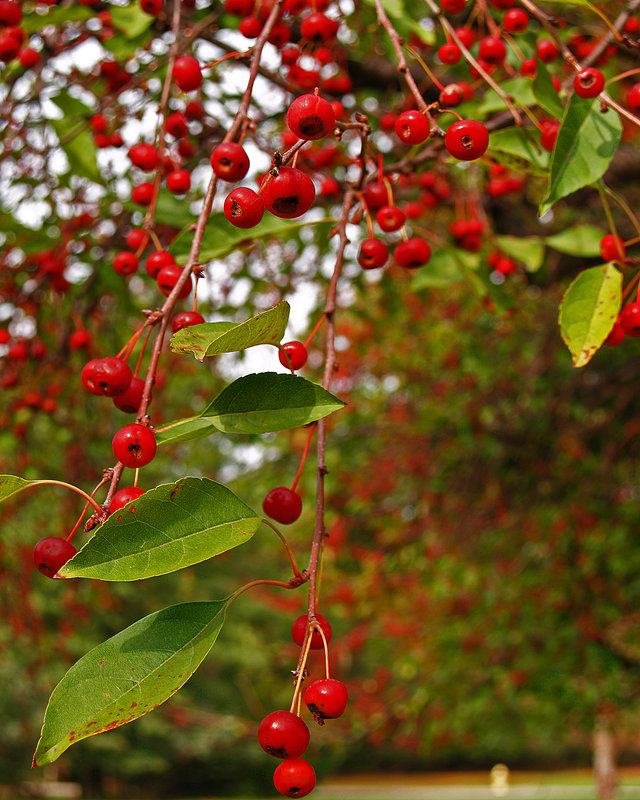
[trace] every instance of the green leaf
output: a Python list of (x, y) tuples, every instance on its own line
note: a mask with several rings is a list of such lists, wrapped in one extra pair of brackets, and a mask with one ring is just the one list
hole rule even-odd
[[(515, 78), (502, 82), (501, 87), (507, 95), (513, 98), (517, 105), (522, 106), (528, 106), (536, 104), (531, 80), (527, 78)], [(477, 112), (480, 115), (488, 114), (503, 110), (506, 108), (504, 100), (494, 91), (489, 91), (478, 107)]]
[(97, 530), (95, 534), (59, 572), (64, 577), (81, 577), (112, 581), (132, 581), (169, 573), (203, 561), (248, 541), (260, 525), (260, 517), (225, 486), (206, 478), (187, 477), (171, 484), (164, 484), (149, 491), (109, 517)]
[(94, 113), (93, 110), (79, 99), (70, 95), (66, 92), (61, 92), (49, 99), (63, 112), (67, 123), (73, 118), (78, 118), (81, 120), (86, 120)]
[(545, 238), (546, 244), (554, 249), (567, 254), (582, 257), (596, 257), (600, 255), (600, 242), (605, 234), (602, 230), (596, 226), (586, 224), (572, 227)]
[(620, 309), (623, 278), (621, 273), (613, 264), (609, 263), (582, 271), (565, 292), (560, 309), (560, 324), (562, 337), (571, 352), (574, 366), (579, 367), (588, 363), (607, 337), (614, 324)]
[[(271, 215), (266, 215), (258, 225), (249, 230), (242, 230), (230, 224), (222, 212), (211, 214), (208, 220), (204, 234), (199, 258), (201, 263), (225, 256), (243, 246), (252, 244), (256, 240), (276, 237), (283, 238), (288, 232), (330, 221), (326, 219), (306, 221), (282, 219)], [(179, 264), (185, 263), (189, 253), (193, 236), (192, 232), (185, 230), (172, 243), (170, 250)]]
[[(96, 159), (96, 147), (92, 136), (86, 128), (79, 128), (79, 122), (63, 118), (62, 120), (50, 119), (49, 122), (54, 129), (60, 141), (60, 146), (67, 156), (70, 166), (70, 171), (74, 174), (85, 177), (96, 183), (100, 184), (105, 181), (98, 169)], [(67, 137), (77, 131), (69, 140)]]
[(193, 417), (175, 421), (167, 424), (163, 430), (155, 430), (156, 440), (157, 444), (175, 443), (205, 437), (218, 432), (217, 429), (210, 420), (197, 417)]
[(38, 481), (31, 481), (12, 475), (0, 475), (0, 502), (5, 500), (30, 486), (38, 483)]
[(451, 248), (434, 251), (427, 265), (420, 268), (414, 273), (411, 285), (412, 291), (418, 291), (426, 288), (447, 286), (454, 282), (464, 281), (466, 276), (455, 253)]
[[(27, 34), (39, 33), (46, 26), (61, 26), (68, 22), (85, 21), (95, 16), (95, 11), (91, 10), (85, 6), (77, 4), (74, 5), (50, 7), (46, 14), (34, 13), (24, 15), (21, 26)], [(43, 6), (39, 6), (40, 11)]]
[(622, 126), (619, 116), (612, 111), (602, 113), (599, 100), (583, 99), (573, 92), (560, 128), (550, 163), (548, 192), (539, 209), (540, 216), (551, 208), (558, 200), (598, 180), (605, 172), (614, 156), (621, 138)]
[(488, 152), (495, 160), (507, 167), (512, 171), (523, 172), (534, 175), (547, 176), (549, 154), (541, 148), (538, 141), (534, 139), (530, 132), (517, 128), (512, 128), (495, 132), (491, 134)]
[(139, 3), (136, 2), (126, 6), (120, 6), (112, 5), (109, 10), (113, 26), (117, 29), (123, 32), (126, 38), (132, 39), (138, 36), (148, 29), (154, 20), (152, 16), (144, 12), (141, 8)]
[(33, 766), (42, 766), (53, 762), (73, 744), (85, 738), (119, 727), (148, 713), (171, 697), (190, 678), (213, 646), (222, 627), (229, 600), (213, 602), (194, 602), (171, 606), (143, 618), (91, 650), (69, 670), (54, 690), (49, 700), (40, 737), (33, 760)]
[(259, 434), (295, 428), (322, 418), (343, 407), (344, 403), (322, 387), (303, 378), (292, 374), (260, 373), (239, 378), (231, 384), (202, 412), (202, 416), (209, 418), (219, 430), (229, 433)]
[(115, 59), (120, 62), (124, 62), (138, 51), (144, 49), (147, 45), (151, 36), (146, 31), (134, 37), (128, 36), (122, 33), (119, 33), (106, 40), (102, 43), (105, 48), (114, 55)]
[(546, 113), (555, 118), (560, 119), (564, 113), (564, 107), (552, 82), (550, 75), (543, 62), (537, 59), (537, 72), (532, 84), (533, 93), (538, 103)]
[(539, 237), (532, 236), (524, 237), (509, 236), (505, 235), (497, 237), (497, 242), (501, 250), (509, 256), (524, 263), (527, 271), (532, 272), (537, 271), (543, 263), (545, 251), (544, 241)]
[(286, 301), (282, 301), (274, 307), (239, 324), (228, 322), (205, 323), (184, 328), (172, 336), (170, 343), (173, 352), (192, 352), (197, 360), (203, 361), (205, 357), (223, 353), (240, 351), (250, 347), (265, 344), (277, 345), (283, 337), (289, 317), (290, 306)]

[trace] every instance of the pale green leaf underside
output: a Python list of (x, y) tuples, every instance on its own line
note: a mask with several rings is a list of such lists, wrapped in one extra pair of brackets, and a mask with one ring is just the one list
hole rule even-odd
[(509, 256), (524, 263), (526, 269), (530, 272), (534, 272), (538, 270), (544, 261), (545, 248), (543, 240), (538, 237), (533, 236), (525, 237), (519, 237), (506, 235), (496, 236), (499, 249)]
[(203, 561), (248, 541), (260, 525), (260, 517), (225, 486), (206, 478), (186, 477), (172, 484), (164, 484), (149, 491), (113, 514), (97, 530), (95, 534), (59, 572), (64, 578), (81, 577), (112, 581), (138, 580), (172, 572)]
[(600, 255), (600, 242), (605, 234), (602, 229), (596, 226), (586, 224), (567, 228), (551, 236), (545, 238), (546, 244), (556, 250), (571, 255), (583, 257), (596, 257)]
[(511, 170), (546, 177), (548, 168), (549, 154), (540, 147), (538, 137), (534, 138), (530, 131), (515, 128), (495, 132), (491, 134), (488, 152), (494, 159)]
[(30, 481), (17, 476), (9, 475), (0, 475), (0, 502), (5, 500), (30, 486), (38, 483), (38, 481)]
[(73, 744), (85, 738), (113, 729), (143, 716), (171, 697), (193, 674), (213, 645), (223, 624), (228, 600), (215, 602), (196, 602), (172, 606), (145, 617), (91, 650), (69, 670), (52, 693), (46, 711), (42, 730), (33, 761), (33, 766), (42, 766), (54, 761)]
[(574, 366), (579, 367), (587, 364), (603, 343), (611, 330), (619, 313), (623, 280), (621, 272), (611, 263), (583, 270), (567, 289), (562, 301), (559, 320), (563, 339), (571, 352)]

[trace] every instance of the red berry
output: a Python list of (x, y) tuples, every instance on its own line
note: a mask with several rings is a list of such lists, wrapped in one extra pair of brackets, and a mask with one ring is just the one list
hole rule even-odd
[(404, 224), (406, 217), (405, 213), (401, 209), (396, 206), (389, 205), (385, 205), (378, 210), (376, 214), (376, 220), (381, 229), (385, 232), (391, 232), (399, 230)]
[(292, 341), (284, 344), (279, 352), (279, 360), (282, 365), (292, 370), (297, 370), (303, 367), (306, 363), (308, 355), (305, 345), (298, 341)]
[(259, 17), (254, 15), (244, 16), (239, 25), (238, 29), (241, 34), (247, 38), (254, 39), (259, 36), (263, 28), (263, 24)]
[(137, 271), (139, 263), (137, 258), (133, 252), (124, 251), (117, 254), (114, 259), (113, 264), (114, 270), (119, 274), (123, 276), (128, 276)]
[(278, 765), (274, 773), (274, 785), (278, 792), (286, 796), (294, 798), (304, 797), (312, 791), (316, 783), (316, 777), (314, 769), (309, 762), (302, 758), (288, 758)]
[(284, 22), (279, 22), (274, 25), (268, 37), (267, 41), (279, 49), (281, 48), (289, 42), (291, 38), (291, 28)]
[(519, 33), (525, 31), (529, 24), (529, 16), (524, 9), (514, 8), (506, 11), (503, 19), (503, 23), (506, 30), (511, 33)]
[(143, 182), (133, 188), (131, 197), (134, 203), (144, 206), (148, 206), (151, 202), (154, 194), (154, 184), (147, 182)]
[(311, 42), (320, 43), (324, 43), (329, 41), (335, 37), (338, 31), (339, 23), (335, 20), (329, 18), (324, 14), (320, 12), (313, 12), (301, 22), (300, 29), (301, 36)]
[(479, 58), (491, 65), (499, 65), (504, 62), (506, 55), (506, 46), (503, 40), (498, 37), (491, 36), (487, 36), (480, 40), (478, 51)]
[[(183, 271), (183, 267), (176, 264), (169, 264), (160, 269), (156, 277), (158, 287), (162, 293), (168, 296), (176, 285)], [(190, 293), (192, 289), (192, 280), (190, 275), (189, 275), (178, 296), (182, 299), (186, 298)]]
[(631, 88), (627, 94), (627, 105), (630, 110), (635, 113), (640, 112), (640, 83), (635, 83)]
[(167, 176), (166, 183), (168, 190), (174, 194), (179, 195), (183, 195), (187, 193), (191, 186), (191, 175), (189, 171), (184, 169), (172, 170)]
[(534, 56), (534, 58), (524, 59), (520, 66), (520, 72), (523, 77), (535, 78), (537, 71), (537, 60)]
[(619, 320), (623, 328), (626, 335), (633, 337), (640, 337), (640, 302), (631, 302), (622, 308), (619, 316)]
[(126, 487), (119, 489), (113, 496), (109, 508), (109, 513), (112, 514), (116, 511), (125, 506), (130, 502), (136, 499), (145, 493), (145, 491), (137, 487)]
[(0, 25), (5, 26), (19, 26), (22, 20), (22, 10), (19, 3), (8, 0), (0, 0)]
[(78, 350), (86, 348), (91, 343), (91, 335), (86, 329), (78, 329), (71, 333), (69, 337), (69, 347), (74, 350)]
[(455, 107), (461, 104), (464, 99), (464, 94), (462, 89), (459, 84), (453, 83), (444, 87), (440, 93), (439, 97), (439, 101), (442, 106), (449, 107)]
[(138, 423), (132, 423), (120, 429), (114, 436), (112, 442), (112, 447), (114, 455), (125, 467), (136, 468), (144, 466), (152, 461), (155, 456), (157, 447), (155, 435), (150, 428)]
[(190, 55), (177, 57), (173, 67), (172, 76), (173, 81), (181, 91), (191, 91), (200, 87), (202, 83), (202, 75), (199, 64), (196, 58)]
[(287, 124), (289, 128), (299, 139), (310, 140), (316, 140), (322, 138), (332, 131), (335, 121), (335, 115), (331, 104), (325, 99), (314, 94), (305, 94), (295, 99), (291, 104), (287, 112)]
[(441, 5), (442, 11), (448, 14), (455, 14), (459, 13), (464, 10), (465, 4), (465, 0), (441, 0)]
[(197, 312), (191, 311), (184, 311), (175, 315), (172, 320), (172, 332), (175, 333), (181, 329), (206, 322), (203, 316)]
[(40, 61), (40, 53), (32, 48), (27, 47), (22, 49), (19, 53), (19, 61), (22, 67), (26, 69), (33, 67)]
[(385, 185), (383, 182), (379, 181), (368, 186), (365, 191), (364, 196), (366, 202), (369, 208), (373, 210), (377, 209), (388, 203), (388, 193)]
[(148, 172), (152, 171), (157, 168), (159, 161), (159, 156), (157, 148), (150, 144), (140, 143), (131, 147), (128, 152), (129, 158), (134, 165), (143, 171)]
[(549, 152), (553, 151), (560, 127), (560, 122), (556, 120), (544, 120), (541, 124), (541, 133), (540, 142), (542, 147)]
[(188, 127), (185, 115), (179, 111), (170, 113), (166, 120), (166, 129), (168, 133), (176, 138), (182, 137), (188, 135)]
[(262, 720), (258, 729), (258, 741), (265, 752), (277, 758), (296, 758), (302, 755), (307, 749), (310, 739), (310, 732), (305, 722), (299, 717), (289, 711), (279, 710), (270, 713)]
[[(305, 613), (296, 619), (292, 627), (292, 637), (294, 642), (301, 647), (303, 646), (307, 627), (308, 616)], [(331, 640), (332, 634), (331, 626), (324, 616), (316, 614), (317, 620), (323, 631), (327, 643)], [(311, 639), (310, 649), (324, 649), (322, 637), (318, 631), (314, 629)]]
[(400, 242), (396, 247), (394, 251), (394, 259), (398, 265), (405, 268), (412, 269), (425, 265), (429, 261), (431, 254), (431, 249), (428, 243), (419, 237), (413, 237), (405, 241)]
[(141, 403), (145, 382), (141, 379), (133, 376), (128, 388), (124, 393), (113, 398), (115, 406), (120, 410), (126, 413), (137, 413)]
[(251, 14), (254, 7), (254, 0), (225, 0), (224, 6), (227, 13), (236, 16), (245, 17)]
[(188, 119), (193, 120), (202, 120), (205, 114), (204, 108), (200, 102), (196, 100), (192, 100), (188, 102), (185, 108), (185, 114)]
[(594, 98), (600, 94), (604, 88), (605, 82), (604, 76), (598, 69), (591, 67), (582, 70), (575, 75), (573, 84), (575, 92), (582, 98)]
[(625, 340), (625, 330), (619, 318), (614, 324), (604, 343), (609, 346), (618, 346)]
[(429, 121), (425, 115), (416, 110), (409, 110), (400, 114), (397, 119), (395, 125), (396, 134), (403, 143), (409, 145), (414, 145), (423, 143), (428, 137), (430, 133), (430, 125)]
[(37, 569), (47, 577), (54, 578), (61, 568), (65, 564), (75, 555), (76, 549), (74, 545), (62, 538), (56, 537), (46, 537), (41, 540), (35, 545), (33, 553), (34, 562)]
[(156, 278), (160, 269), (166, 266), (175, 264), (175, 259), (168, 251), (160, 250), (149, 255), (146, 262), (146, 270), (149, 276), (153, 278)]
[(261, 196), (251, 189), (247, 187), (239, 187), (228, 194), (224, 203), (224, 213), (227, 220), (235, 226), (244, 229), (254, 228), (262, 219), (264, 212), (264, 204)]
[(317, 720), (331, 719), (340, 717), (345, 711), (348, 700), (348, 693), (346, 687), (340, 680), (328, 678), (317, 680), (310, 684), (304, 692), (304, 702)]
[(460, 41), (467, 49), (471, 48), (475, 41), (475, 33), (471, 29), (464, 27), (459, 28), (455, 29), (455, 33)]
[(544, 63), (550, 63), (556, 59), (558, 55), (558, 50), (555, 44), (550, 40), (546, 39), (542, 39), (537, 42), (536, 46), (539, 58)]
[(262, 182), (262, 200), (266, 209), (276, 216), (282, 218), (294, 218), (302, 215), (310, 208), (315, 198), (315, 189), (312, 180), (301, 170), (291, 167), (282, 167), (277, 176), (266, 175)]
[(363, 269), (373, 269), (381, 267), (385, 265), (388, 259), (388, 249), (385, 243), (378, 239), (371, 238), (364, 241), (361, 245), (357, 260)]
[(438, 48), (438, 56), (443, 64), (452, 65), (456, 64), (461, 59), (461, 51), (457, 44), (453, 42), (447, 42)]
[(299, 48), (295, 45), (291, 45), (282, 49), (280, 54), (282, 66), (291, 66), (295, 64), (300, 56), (300, 52)]
[(141, 0), (140, 5), (141, 9), (146, 13), (150, 15), (156, 16), (162, 11), (163, 5), (163, 0)]
[(445, 146), (450, 155), (459, 160), (470, 161), (481, 157), (487, 149), (489, 141), (488, 129), (480, 122), (475, 120), (461, 120), (452, 124), (448, 129), (445, 135)]
[(621, 237), (611, 234), (607, 234), (600, 240), (600, 252), (604, 261), (619, 261), (624, 259), (626, 255), (626, 249), (623, 241)]
[(81, 374), (81, 379), (86, 389), (93, 394), (111, 397), (124, 394), (131, 382), (132, 376), (131, 371), (127, 363), (115, 357), (104, 357), (89, 361), (84, 367)]
[(302, 509), (302, 501), (300, 496), (294, 491), (285, 487), (276, 487), (268, 492), (263, 501), (263, 510), (266, 515), (274, 519), (282, 524), (290, 524), (296, 521), (300, 517)]
[(223, 180), (230, 182), (238, 181), (243, 179), (247, 173), (250, 165), (249, 159), (245, 150), (240, 144), (233, 142), (222, 142), (213, 149), (210, 161), (215, 174)]
[(0, 33), (0, 61), (7, 63), (14, 59), (20, 51), (21, 43), (16, 37), (6, 33)]
[(146, 247), (149, 238), (147, 233), (142, 229), (133, 228), (125, 235), (126, 244), (131, 250), (136, 251)]

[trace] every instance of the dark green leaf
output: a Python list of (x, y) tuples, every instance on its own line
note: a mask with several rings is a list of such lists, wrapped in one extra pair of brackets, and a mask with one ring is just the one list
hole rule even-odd
[(59, 573), (64, 577), (82, 577), (113, 581), (131, 581), (166, 574), (200, 562), (233, 548), (249, 540), (260, 524), (260, 518), (226, 487), (206, 478), (186, 477), (172, 484), (161, 485), (149, 491), (114, 514), (98, 528), (96, 533)]
[(532, 84), (533, 92), (535, 98), (544, 111), (552, 117), (558, 119), (562, 118), (564, 111), (564, 107), (552, 82), (550, 75), (543, 62), (537, 59), (537, 72)]
[(85, 738), (119, 727), (148, 713), (171, 697), (191, 677), (214, 644), (222, 626), (229, 600), (214, 602), (194, 602), (172, 606), (145, 617), (91, 650), (68, 671), (51, 695), (46, 711), (42, 730), (33, 761), (33, 766), (42, 766), (53, 762), (73, 744)]
[(212, 421), (215, 426), (223, 432), (251, 434), (277, 431), (294, 428), (322, 418), (343, 407), (343, 402), (320, 386), (298, 376), (290, 374), (260, 373), (239, 378), (229, 386), (202, 412), (202, 416)]
[(284, 334), (288, 320), (290, 308), (286, 301), (282, 301), (274, 307), (239, 324), (227, 322), (205, 323), (184, 328), (172, 336), (170, 344), (173, 352), (192, 352), (197, 360), (203, 361), (205, 357), (223, 353), (239, 351), (262, 344), (279, 344)]
[(549, 154), (541, 148), (539, 142), (532, 136), (531, 132), (516, 128), (497, 131), (491, 134), (488, 152), (495, 160), (507, 167), (512, 171), (529, 173), (534, 175), (543, 176), (547, 175), (547, 169)]

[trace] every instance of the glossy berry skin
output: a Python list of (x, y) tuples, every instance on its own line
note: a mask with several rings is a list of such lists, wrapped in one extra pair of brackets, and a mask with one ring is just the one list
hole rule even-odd
[(503, 40), (498, 37), (491, 36), (487, 36), (480, 40), (478, 51), (479, 58), (491, 65), (499, 65), (504, 62), (506, 55), (506, 46)]
[(177, 195), (183, 195), (187, 193), (191, 186), (191, 176), (189, 171), (184, 169), (176, 169), (178, 170), (173, 170), (167, 175), (166, 184), (169, 191)]
[(559, 121), (555, 120), (544, 120), (541, 124), (542, 129), (541, 132), (540, 143), (543, 148), (549, 152), (553, 151), (560, 127)]
[(605, 80), (603, 74), (597, 69), (592, 67), (584, 69), (575, 75), (573, 83), (575, 92), (582, 98), (595, 98), (604, 90)]
[(635, 83), (628, 92), (626, 100), (628, 108), (633, 112), (636, 113), (640, 112), (640, 83)]
[(224, 203), (224, 213), (227, 220), (236, 227), (247, 229), (255, 227), (262, 219), (264, 212), (264, 204), (261, 196), (251, 189), (247, 187), (239, 187), (228, 194)]
[(389, 205), (385, 205), (378, 210), (376, 214), (376, 220), (381, 229), (385, 232), (391, 232), (399, 230), (405, 222), (406, 216), (402, 210), (396, 206)]
[(340, 717), (345, 711), (348, 700), (348, 693), (346, 687), (341, 681), (329, 678), (317, 680), (310, 684), (304, 692), (304, 702), (317, 720), (331, 719)]
[(131, 275), (137, 271), (139, 264), (138, 259), (133, 252), (124, 251), (117, 254), (114, 259), (113, 264), (115, 272), (123, 276), (127, 276)]
[(291, 759), (286, 759), (275, 769), (273, 779), (276, 790), (285, 796), (293, 798), (297, 798), (304, 797), (312, 791), (316, 783), (316, 777), (314, 769), (309, 762), (302, 758), (293, 758)]
[[(296, 619), (292, 627), (292, 636), (293, 640), (299, 647), (303, 647), (307, 624), (308, 617), (305, 613)], [(316, 618), (322, 629), (327, 643), (331, 640), (332, 634), (332, 629), (325, 617), (320, 614), (316, 614)], [(310, 649), (319, 650), (324, 648), (322, 637), (318, 631), (314, 630), (311, 639)]]
[(75, 555), (76, 549), (74, 545), (64, 539), (57, 537), (46, 537), (41, 540), (35, 545), (33, 553), (34, 563), (36, 567), (41, 573), (50, 578), (55, 578), (60, 569)]
[(394, 250), (394, 259), (399, 266), (409, 269), (414, 269), (425, 265), (429, 261), (431, 254), (431, 249), (428, 243), (419, 237), (413, 237), (405, 241), (399, 243)]
[(137, 487), (126, 487), (119, 489), (113, 496), (109, 508), (109, 513), (112, 514), (116, 511), (125, 506), (130, 502), (136, 499), (145, 493), (145, 491)]
[(131, 250), (136, 251), (146, 246), (149, 238), (147, 233), (143, 229), (136, 228), (132, 229), (126, 234), (125, 239), (127, 245)]
[(481, 122), (474, 120), (461, 120), (452, 124), (448, 129), (445, 135), (445, 146), (450, 155), (459, 160), (468, 161), (474, 160), (480, 157), (486, 152), (489, 142), (489, 137), (487, 129)]
[(154, 187), (152, 183), (148, 182), (144, 182), (134, 187), (132, 190), (131, 198), (137, 205), (147, 206), (151, 203), (154, 193)]
[(197, 324), (201, 324), (205, 322), (205, 320), (203, 316), (197, 312), (191, 311), (183, 311), (175, 315), (172, 320), (172, 332), (175, 333), (183, 328), (190, 327)]
[[(183, 267), (176, 264), (171, 264), (161, 268), (158, 273), (156, 278), (158, 287), (162, 293), (168, 296), (176, 285), (183, 271)], [(192, 289), (192, 280), (190, 274), (177, 297), (184, 299), (189, 295)]]
[(153, 16), (157, 16), (163, 8), (163, 0), (141, 0), (140, 5), (141, 9), (146, 13)]
[(157, 148), (150, 144), (140, 143), (131, 147), (128, 152), (129, 158), (134, 165), (143, 171), (148, 172), (155, 170), (159, 163), (159, 156)]
[(168, 251), (160, 250), (149, 255), (146, 262), (146, 270), (148, 275), (153, 278), (157, 277), (159, 270), (166, 266), (175, 264), (175, 259)]
[(386, 187), (384, 183), (380, 181), (371, 184), (365, 189), (364, 197), (369, 208), (375, 210), (387, 204), (388, 200), (388, 195)]
[(506, 11), (503, 21), (504, 26), (507, 31), (511, 33), (520, 33), (525, 31), (529, 24), (529, 16), (524, 9), (514, 8)]
[(85, 364), (81, 374), (81, 379), (86, 389), (93, 394), (111, 397), (122, 395), (129, 387), (132, 377), (131, 370), (127, 363), (115, 357), (105, 357), (97, 359), (93, 359)]
[(173, 82), (178, 86), (178, 88), (185, 92), (194, 90), (200, 87), (202, 83), (202, 75), (199, 64), (196, 58), (190, 55), (185, 55), (177, 58), (174, 64), (172, 75)]
[(155, 436), (151, 429), (138, 423), (132, 423), (121, 428), (114, 436), (112, 442), (112, 447), (114, 455), (125, 467), (136, 468), (144, 466), (152, 461), (155, 456), (157, 447)]
[(607, 346), (618, 346), (625, 340), (625, 331), (623, 326), (619, 319), (614, 323), (614, 325), (604, 342)]
[(221, 179), (230, 182), (235, 182), (243, 179), (247, 173), (250, 165), (250, 161), (246, 152), (240, 144), (233, 142), (223, 142), (215, 147), (211, 155), (210, 162), (215, 174)]
[(303, 367), (306, 363), (308, 356), (307, 350), (303, 343), (296, 341), (292, 341), (284, 344), (279, 352), (279, 362), (285, 367), (292, 370), (297, 370)]
[(452, 83), (444, 87), (440, 93), (439, 98), (440, 105), (446, 107), (456, 107), (462, 103), (464, 99), (464, 92), (458, 84)]
[(262, 198), (265, 209), (280, 218), (295, 218), (307, 212), (315, 200), (315, 190), (313, 182), (306, 174), (297, 168), (289, 167), (282, 167), (276, 177), (267, 175), (263, 182)]
[(452, 65), (456, 64), (461, 59), (461, 51), (457, 44), (451, 42), (447, 42), (438, 48), (438, 56), (443, 64)]
[(138, 377), (133, 377), (127, 390), (122, 394), (113, 398), (114, 404), (117, 408), (125, 413), (137, 413), (141, 402), (144, 388), (144, 381)]
[(328, 42), (336, 36), (339, 27), (339, 23), (320, 12), (314, 12), (301, 21), (300, 32), (303, 37), (309, 41), (319, 44)]
[(450, 14), (455, 14), (459, 13), (464, 10), (465, 4), (465, 0), (441, 0), (441, 7), (443, 12)]
[(263, 510), (265, 514), (278, 522), (282, 524), (292, 524), (300, 517), (302, 509), (302, 501), (299, 495), (294, 491), (285, 487), (276, 487), (267, 493), (263, 501)]
[(302, 755), (307, 749), (310, 739), (310, 732), (305, 722), (299, 717), (288, 711), (280, 710), (269, 713), (261, 722), (258, 731), (258, 740), (263, 750), (276, 758), (296, 758)]
[(371, 238), (364, 241), (361, 245), (358, 257), (358, 262), (363, 269), (373, 269), (382, 267), (386, 264), (389, 254), (388, 249), (385, 243), (378, 239)]
[(619, 321), (623, 328), (626, 335), (633, 337), (640, 337), (640, 302), (631, 302), (624, 306), (621, 311), (619, 317)]
[(28, 69), (36, 65), (40, 60), (40, 53), (32, 48), (27, 47), (20, 50), (18, 57), (21, 66)]
[(72, 332), (69, 337), (69, 347), (73, 350), (80, 350), (88, 347), (91, 342), (91, 335), (87, 330), (82, 328)]
[(397, 136), (404, 144), (411, 145), (421, 144), (427, 139), (430, 133), (430, 124), (425, 115), (416, 110), (408, 110), (400, 114), (397, 119), (395, 125), (395, 131)]
[(544, 64), (550, 63), (556, 59), (558, 55), (558, 50), (555, 44), (550, 39), (542, 39), (537, 42), (536, 46), (539, 58)]
[(600, 253), (604, 261), (616, 261), (623, 260), (626, 255), (626, 249), (623, 241), (621, 237), (611, 234), (607, 234), (600, 240)]
[(323, 98), (312, 94), (305, 94), (295, 99), (291, 104), (287, 112), (287, 124), (289, 128), (299, 139), (308, 140), (317, 140), (323, 138), (332, 131), (335, 123), (335, 115), (331, 104)]

